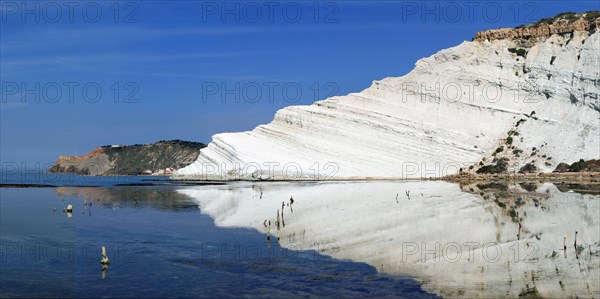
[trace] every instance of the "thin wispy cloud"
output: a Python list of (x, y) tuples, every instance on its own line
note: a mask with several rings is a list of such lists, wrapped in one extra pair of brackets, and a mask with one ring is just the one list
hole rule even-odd
[(43, 28), (39, 30), (20, 32), (3, 32), (0, 45), (1, 51), (16, 51), (39, 46), (64, 46), (81, 45), (88, 42), (99, 43), (111, 41), (118, 42), (135, 42), (185, 36), (210, 36), (233, 35), (260, 34), (272, 32), (279, 33), (347, 30), (374, 28), (387, 28), (402, 25), (401, 23), (379, 22), (381, 23), (344, 23), (323, 25), (319, 24), (314, 24), (298, 26), (286, 24), (287, 25), (251, 26), (243, 25), (235, 26), (213, 25), (205, 24), (201, 27), (156, 27), (138, 26), (134, 24), (125, 26), (112, 26), (80, 28), (66, 27), (54, 29)]
[[(41, 67), (45, 67), (63, 69), (97, 71), (106, 71), (107, 63), (119, 65), (125, 64), (129, 65), (153, 63), (166, 63), (176, 61), (203, 61), (207, 59), (225, 58), (229, 57), (238, 56), (249, 55), (249, 52), (215, 52), (193, 53), (156, 54), (146, 53), (126, 53), (94, 54), (76, 53), (69, 55), (62, 55), (32, 58), (27, 56), (23, 57), (3, 59), (1, 63), (4, 74), (5, 71), (15, 74), (19, 73), (20, 71), (37, 70)], [(139, 72), (138, 75), (147, 75), (173, 77), (188, 77), (188, 75), (182, 74), (169, 74), (160, 72), (148, 73)], [(128, 72), (120, 72), (124, 75)], [(130, 72), (132, 75), (137, 73)]]
[(15, 94), (3, 94), (0, 98), (0, 111), (12, 110), (15, 109), (24, 108), (30, 105), (26, 102), (23, 102), (22, 98), (23, 94), (19, 92)]

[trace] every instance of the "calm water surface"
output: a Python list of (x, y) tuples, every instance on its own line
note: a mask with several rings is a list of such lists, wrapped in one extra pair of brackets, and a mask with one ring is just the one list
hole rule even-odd
[[(443, 182), (248, 183), (240, 182), (221, 185), (188, 186), (166, 185), (165, 177), (54, 177), (53, 181), (46, 178), (7, 178), (3, 176), (2, 184), (33, 183), (57, 186), (40, 188), (0, 188), (0, 296), (89, 297), (264, 297), (317, 296), (356, 297), (361, 296), (394, 297), (600, 297), (600, 189), (598, 185), (508, 184), (482, 184), (460, 185)], [(112, 264), (104, 269), (100, 264), (100, 246), (106, 246)], [(62, 212), (68, 204), (73, 205), (73, 213)], [(156, 186), (133, 186), (152, 183)]]
[[(0, 296), (87, 297), (137, 297), (292, 296), (391, 296), (434, 297), (429, 293), (424, 292), (415, 280), (401, 276), (379, 274), (375, 268), (364, 263), (339, 260), (313, 250), (294, 251), (282, 248), (273, 237), (269, 245), (264, 234), (249, 228), (219, 228), (211, 217), (200, 213), (198, 203), (174, 189), (183, 187), (157, 186), (148, 187), (112, 186), (115, 178), (101, 178), (90, 185), (107, 187), (10, 188), (0, 188), (0, 239), (1, 245), (0, 282)], [(106, 246), (111, 263), (106, 270), (100, 264), (100, 246)], [(72, 203), (74, 209), (72, 214), (63, 213), (63, 208)], [(65, 185), (82, 185), (84, 178), (78, 178)], [(126, 178), (129, 183), (140, 182), (149, 178)]]

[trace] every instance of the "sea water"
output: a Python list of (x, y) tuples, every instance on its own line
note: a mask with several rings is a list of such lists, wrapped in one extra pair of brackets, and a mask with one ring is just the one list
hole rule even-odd
[[(216, 224), (214, 218), (201, 210), (198, 200), (184, 193), (199, 189), (209, 190), (218, 186), (160, 186), (167, 178), (147, 177), (83, 177), (71, 175), (30, 175), (23, 179), (14, 175), (10, 177), (3, 176), (2, 184), (25, 184), (52, 185), (56, 187), (25, 188), (0, 188), (0, 297), (216, 297), (264, 296), (281, 297), (320, 296), (340, 296), (345, 297), (374, 296), (435, 297), (432, 293), (424, 291), (416, 279), (403, 275), (389, 275), (364, 262), (336, 258), (334, 248), (324, 249), (317, 244), (304, 248), (289, 248), (290, 243), (283, 244), (275, 235), (268, 240), (263, 232), (250, 227), (238, 226), (223, 227)], [(100, 265), (102, 245), (106, 248), (110, 266)], [(132, 186), (132, 185), (158, 182), (159, 186)], [(63, 211), (69, 204), (74, 208), (71, 213)]]

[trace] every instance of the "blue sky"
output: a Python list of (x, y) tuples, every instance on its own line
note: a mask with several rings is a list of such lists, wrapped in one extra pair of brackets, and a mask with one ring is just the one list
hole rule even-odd
[(209, 142), (212, 135), (220, 132), (250, 130), (257, 125), (270, 122), (276, 110), (289, 105), (308, 104), (331, 95), (341, 95), (362, 90), (378, 79), (407, 74), (419, 59), (472, 38), (477, 31), (502, 27), (511, 27), (568, 11), (580, 12), (600, 9), (599, 1), (479, 1), (459, 2), (437, 1), (291, 1), (221, 2), (199, 1), (25, 1), (0, 1), (0, 72), (2, 88), (0, 147), (2, 163), (50, 163), (60, 155), (81, 155), (100, 145), (149, 143), (164, 139), (179, 139)]

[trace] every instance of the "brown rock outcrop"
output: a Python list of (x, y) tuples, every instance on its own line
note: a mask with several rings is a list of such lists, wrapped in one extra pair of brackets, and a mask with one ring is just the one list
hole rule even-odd
[(489, 30), (478, 32), (473, 40), (478, 41), (506, 39), (527, 39), (541, 37), (547, 37), (556, 34), (568, 34), (577, 31), (593, 31), (600, 27), (600, 17), (597, 16), (597, 12), (588, 12), (583, 14), (572, 14), (560, 15), (550, 19), (521, 27), (513, 28), (504, 28)]

